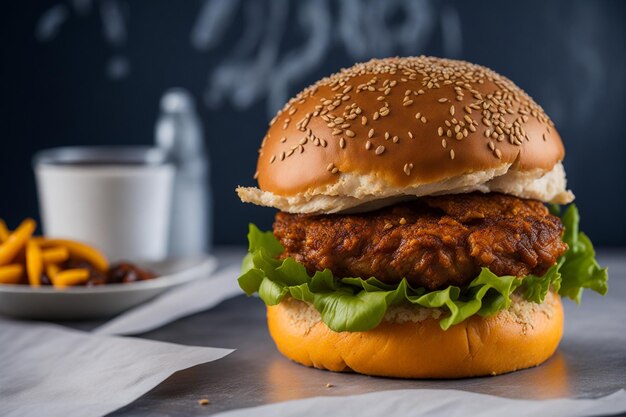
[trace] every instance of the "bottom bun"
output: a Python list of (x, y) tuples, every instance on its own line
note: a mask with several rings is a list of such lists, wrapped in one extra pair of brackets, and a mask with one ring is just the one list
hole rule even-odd
[(319, 314), (310, 304), (292, 299), (285, 299), (278, 305), (268, 307), (267, 312), (269, 331), (279, 351), (287, 357), (303, 365), (340, 372), (349, 371), (370, 375), (406, 378), (454, 378), (501, 374), (538, 365), (547, 360), (555, 351), (561, 338), (563, 329), (563, 312), (559, 296), (550, 292), (542, 304), (536, 304), (515, 296), (510, 308), (490, 317), (483, 318), (475, 316), (446, 330), (440, 329), (438, 317), (443, 313), (439, 310), (414, 307), (391, 307), (381, 324), (368, 332), (334, 332), (322, 322)]

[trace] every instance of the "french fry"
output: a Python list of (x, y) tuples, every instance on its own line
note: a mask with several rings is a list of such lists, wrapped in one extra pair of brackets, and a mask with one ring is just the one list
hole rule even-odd
[(0, 266), (0, 283), (5, 284), (18, 284), (21, 280), (24, 270), (23, 266), (19, 264), (9, 264), (11, 265)]
[(1, 218), (0, 221), (0, 243), (4, 243), (8, 238), (10, 234), (10, 232), (6, 225), (6, 224)]
[(27, 243), (26, 256), (26, 266), (28, 278), (30, 285), (34, 287), (39, 287), (41, 284), (41, 275), (43, 271), (43, 258), (41, 248), (34, 242), (30, 241)]
[(105, 273), (109, 267), (109, 263), (106, 257), (98, 250), (86, 244), (79, 242), (63, 239), (44, 239), (42, 245), (44, 249), (60, 246), (67, 248), (71, 257), (74, 257), (82, 259), (90, 263), (99, 271)]
[(67, 288), (65, 287), (81, 284), (85, 282), (89, 279), (89, 270), (82, 268), (78, 268), (76, 269), (70, 269), (59, 272), (55, 274), (54, 278), (52, 278), (52, 282), (55, 288)]
[(57, 273), (60, 272), (60, 268), (58, 265), (54, 264), (50, 264), (46, 265), (46, 274), (50, 280), (52, 282)]
[(44, 243), (46, 242), (47, 238), (43, 236), (38, 235), (36, 236), (32, 236), (30, 239), (30, 241), (32, 241), (37, 244), (41, 247), (43, 248)]
[(36, 222), (32, 219), (28, 218), (22, 222), (18, 228), (12, 233), (8, 237), (0, 246), (0, 266), (6, 265), (11, 263), (18, 253), (26, 244), (32, 235), (36, 227)]
[(60, 246), (53, 247), (46, 249), (42, 250), (42, 255), (44, 264), (48, 265), (49, 264), (58, 264), (65, 261), (69, 258), (69, 251), (66, 247)]

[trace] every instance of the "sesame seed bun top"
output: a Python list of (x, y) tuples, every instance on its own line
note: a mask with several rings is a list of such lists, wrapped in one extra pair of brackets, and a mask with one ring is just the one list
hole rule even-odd
[(560, 161), (565, 157), (562, 141), (552, 122), (540, 106), (511, 81), (487, 68), (465, 62), (421, 56), (417, 57), (378, 59), (356, 65), (320, 80), (290, 100), (272, 121), (260, 149), (256, 176), (260, 188), (239, 188), (238, 192), (243, 201), (275, 207), (284, 211), (308, 213), (328, 213), (357, 208), (365, 209), (386, 204), (408, 196), (476, 191), (497, 191), (548, 202), (566, 203), (574, 198), (565, 186), (565, 175)]

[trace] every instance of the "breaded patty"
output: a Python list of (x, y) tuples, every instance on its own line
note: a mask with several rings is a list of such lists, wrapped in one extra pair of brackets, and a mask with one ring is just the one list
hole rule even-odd
[(394, 205), (376, 211), (356, 214), (314, 215), (301, 215), (278, 212), (274, 225), (274, 234), (285, 248), (282, 258), (293, 257), (311, 272), (328, 268), (338, 277), (375, 277), (386, 283), (395, 284), (405, 277), (412, 286), (436, 290), (452, 285), (462, 286), (467, 284), (479, 274), (481, 267), (487, 267), (498, 276), (511, 275), (520, 277), (531, 274), (543, 275), (568, 248), (562, 240), (563, 227), (559, 218), (550, 214), (542, 203), (497, 193), (473, 193), (435, 197), (426, 197), (413, 201)]

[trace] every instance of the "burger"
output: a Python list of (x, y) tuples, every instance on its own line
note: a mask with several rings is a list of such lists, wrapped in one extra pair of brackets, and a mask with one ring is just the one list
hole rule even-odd
[(239, 285), (249, 295), (257, 293), (267, 306), (268, 329), (280, 352), (297, 363), (323, 369), (402, 378), (451, 378), (499, 374), (539, 365), (556, 351), (563, 332), (562, 296), (580, 302), (584, 288), (606, 294), (608, 273), (598, 265), (591, 241), (578, 229), (579, 215), (572, 202), (575, 196), (566, 187), (563, 143), (553, 123), (538, 104), (510, 80), (485, 67), (461, 61), (421, 56), (372, 60), (341, 71), (315, 83), (290, 100), (274, 118), (260, 147), (256, 175), (258, 187), (238, 187), (241, 201), (278, 209), (271, 233), (249, 225), (249, 252), (243, 262)]

